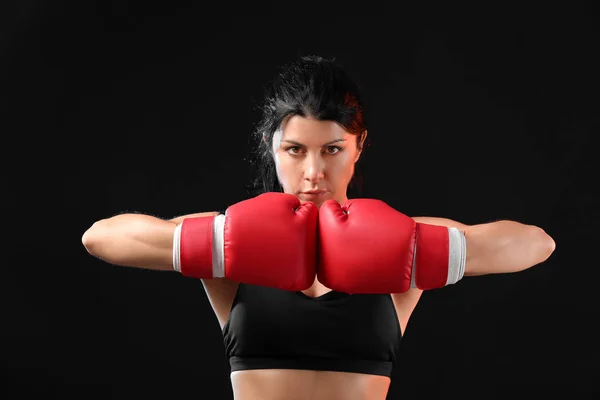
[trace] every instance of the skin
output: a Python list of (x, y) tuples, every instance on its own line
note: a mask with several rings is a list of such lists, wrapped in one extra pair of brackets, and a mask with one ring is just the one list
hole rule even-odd
[[(272, 148), (278, 176), (284, 191), (295, 195), (303, 202), (311, 201), (320, 206), (325, 200), (332, 199), (342, 203), (347, 199), (347, 187), (361, 154), (361, 144), (356, 142), (356, 137), (334, 122), (294, 116), (286, 121), (275, 135)], [(385, 400), (391, 380), (383, 376), (338, 372), (293, 370), (250, 370), (231, 373), (231, 379), (235, 400), (265, 399), (364, 400), (372, 399)], [(89, 253), (111, 264), (158, 270), (173, 271), (172, 258), (172, 243), (175, 227), (186, 218), (213, 215), (217, 212), (189, 214), (168, 221), (142, 214), (123, 214), (95, 222), (83, 235), (82, 242)], [(466, 276), (471, 276), (522, 271), (546, 260), (556, 248), (551, 237), (538, 227), (513, 221), (500, 221), (470, 226), (446, 218), (426, 217), (411, 217), (418, 222), (459, 228), (464, 232), (467, 240)], [(208, 298), (222, 329), (226, 322), (239, 284), (224, 278), (202, 280)], [(402, 333), (406, 330), (410, 317), (422, 293), (419, 289), (412, 289), (407, 292), (392, 295)], [(304, 292), (307, 296), (317, 297), (331, 291), (315, 278), (314, 285)], [(306, 195), (306, 190), (323, 189), (325, 193), (318, 195)]]
[[(354, 165), (359, 159), (361, 152), (357, 137), (347, 132), (339, 125), (330, 121), (322, 121), (295, 116), (284, 122), (281, 130), (275, 133), (273, 143), (273, 154), (279, 181), (285, 193), (295, 194), (302, 202), (310, 201), (319, 206), (326, 200), (333, 199), (341, 204), (347, 200), (347, 187), (354, 173)], [(339, 399), (385, 399), (391, 380), (387, 377), (354, 373), (319, 371), (281, 370), (250, 370), (233, 372), (231, 378), (236, 399)], [(315, 278), (312, 287), (302, 292), (311, 297), (317, 297), (331, 291)], [(326, 190), (323, 194), (309, 195), (304, 192), (315, 189)]]
[[(275, 133), (273, 144), (273, 152), (278, 178), (285, 193), (295, 194), (302, 202), (313, 201), (318, 207), (326, 200), (333, 199), (342, 204), (347, 200), (347, 187), (354, 173), (355, 163), (360, 159), (362, 143), (357, 143), (357, 137), (347, 132), (339, 125), (330, 121), (319, 121), (309, 118), (294, 116), (284, 123), (281, 130)], [(391, 382), (387, 377), (354, 373), (292, 370), (250, 370), (233, 372), (231, 379), (236, 399), (342, 399), (385, 399)], [(422, 293), (420, 289), (412, 289), (405, 293), (391, 295), (403, 333)], [(452, 220), (432, 217), (413, 217), (417, 222), (456, 227), (464, 231), (469, 230), (468, 226)], [(308, 296), (317, 297), (329, 292), (328, 288), (315, 279), (312, 287), (303, 292)], [(529, 230), (522, 230), (523, 225), (511, 221), (507, 223), (514, 228), (515, 238), (530, 238)], [(228, 309), (234, 297), (237, 286), (229, 288), (230, 297), (224, 309)], [(303, 194), (312, 189), (325, 189), (325, 193), (317, 196)], [(490, 232), (495, 225), (486, 224), (481, 227), (475, 227), (476, 232), (484, 227)], [(226, 321), (227, 313), (223, 313), (220, 319), (222, 327)], [(545, 242), (540, 234), (540, 244)], [(481, 268), (487, 267), (484, 262)], [(209, 294), (211, 289), (206, 285)]]
[[(284, 122), (282, 129), (276, 132), (273, 139), (273, 153), (278, 179), (285, 193), (295, 194), (302, 202), (310, 201), (320, 207), (323, 202), (330, 199), (335, 199), (341, 204), (347, 200), (347, 188), (354, 173), (354, 166), (360, 157), (362, 144), (357, 143), (357, 137), (347, 132), (339, 125), (330, 121), (322, 121), (294, 116)], [(309, 195), (304, 192), (315, 189), (327, 191), (321, 195)]]

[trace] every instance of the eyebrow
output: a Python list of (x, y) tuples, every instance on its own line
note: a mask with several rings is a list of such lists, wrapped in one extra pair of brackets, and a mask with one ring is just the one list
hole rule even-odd
[[(340, 138), (324, 144), (322, 147), (329, 146), (333, 144), (346, 141), (346, 139), (344, 138)], [(305, 147), (305, 145), (299, 142), (298, 142), (291, 140), (281, 140), (281, 143), (285, 142), (299, 146)]]

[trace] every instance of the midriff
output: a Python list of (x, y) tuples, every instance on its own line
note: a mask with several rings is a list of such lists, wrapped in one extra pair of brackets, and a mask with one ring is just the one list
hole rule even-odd
[(231, 374), (231, 380), (235, 400), (343, 400), (385, 400), (390, 384), (390, 378), (385, 376), (342, 372), (318, 371), (298, 370), (267, 369), (263, 370), (254, 370), (236, 371)]

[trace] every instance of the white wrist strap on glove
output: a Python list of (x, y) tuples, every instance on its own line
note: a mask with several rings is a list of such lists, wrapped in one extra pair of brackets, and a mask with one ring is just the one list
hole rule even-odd
[[(448, 230), (449, 247), (448, 270), (446, 285), (454, 284), (463, 278), (465, 270), (466, 260), (466, 239), (464, 233), (458, 229), (453, 227), (449, 227)], [(413, 259), (411, 282), (411, 288), (417, 288), (416, 281), (416, 265), (417, 243), (415, 243)]]
[[(213, 278), (225, 277), (224, 264), (224, 231), (225, 215), (221, 214), (214, 217), (213, 224), (212, 256), (212, 264)], [(175, 229), (173, 239), (173, 269), (181, 273), (180, 250), (181, 236), (181, 231), (183, 223), (180, 223)]]

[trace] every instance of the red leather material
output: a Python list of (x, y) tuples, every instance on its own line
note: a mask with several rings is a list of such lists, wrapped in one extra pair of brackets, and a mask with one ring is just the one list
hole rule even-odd
[(444, 287), (447, 283), (448, 274), (449, 252), (449, 245), (448, 228), (444, 226), (437, 226), (419, 223), (417, 226), (417, 247), (415, 277), (415, 282), (418, 288), (426, 290)]
[(195, 278), (202, 279), (212, 278), (213, 274), (212, 269), (212, 252), (213, 230), (213, 223), (214, 217), (210, 217), (188, 218), (184, 219), (181, 226), (180, 245), (180, 266), (182, 275)]
[(342, 206), (333, 200), (325, 202), (321, 207), (319, 213), (319, 260), (317, 273), (319, 281), (333, 290), (349, 293), (401, 293), (410, 289), (416, 230), (416, 222), (411, 218), (397, 211), (382, 201), (374, 199), (354, 199), (348, 201)]
[(226, 214), (224, 233), (225, 272), (226, 277), (235, 281), (293, 291), (308, 289), (314, 283), (316, 271), (316, 244), (318, 209), (313, 203), (301, 204), (297, 196), (281, 193), (265, 193), (254, 198), (243, 201), (229, 207)]

